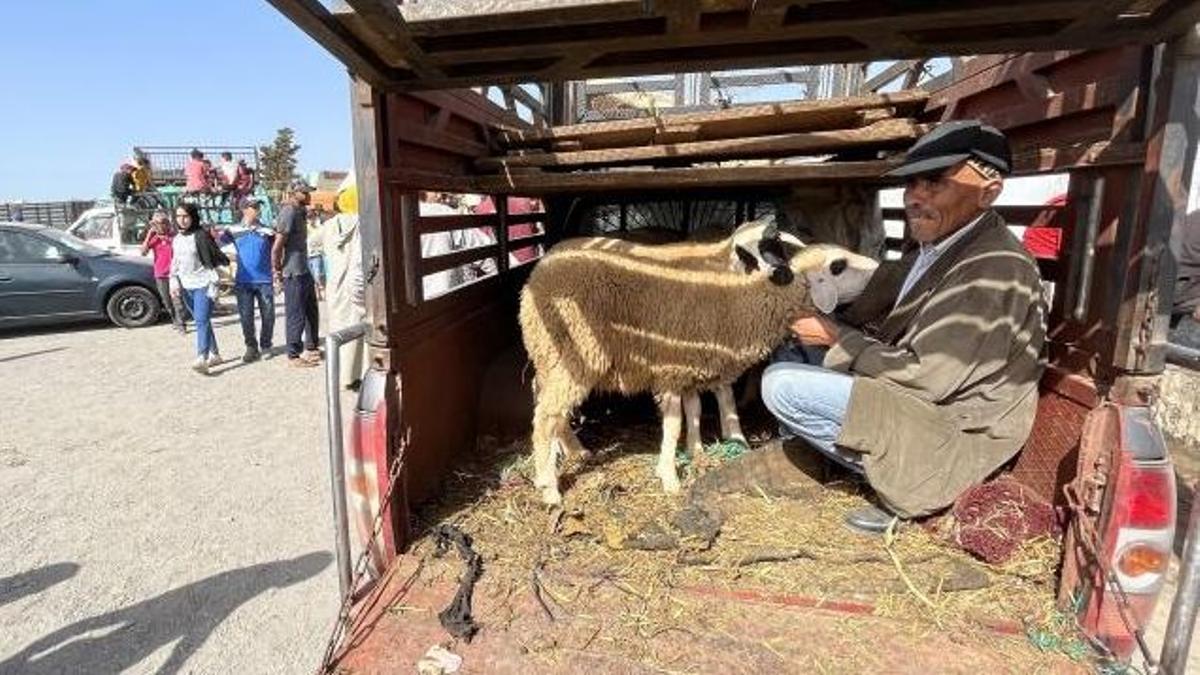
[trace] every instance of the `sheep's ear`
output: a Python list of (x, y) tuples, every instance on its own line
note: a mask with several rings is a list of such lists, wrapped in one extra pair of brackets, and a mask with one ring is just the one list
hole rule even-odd
[(741, 246), (735, 246), (735, 252), (743, 267), (744, 272), (748, 274), (758, 270), (758, 259), (751, 253)]
[(825, 314), (830, 314), (835, 310), (838, 304), (838, 288), (823, 267), (816, 270), (804, 272), (808, 286), (810, 299), (817, 310)]

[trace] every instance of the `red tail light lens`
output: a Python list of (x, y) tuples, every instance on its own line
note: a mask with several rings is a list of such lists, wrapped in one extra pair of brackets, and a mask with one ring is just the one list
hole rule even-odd
[(1121, 525), (1142, 529), (1157, 529), (1173, 526), (1175, 501), (1174, 488), (1174, 478), (1169, 465), (1145, 467), (1134, 464), (1131, 471), (1126, 514)]

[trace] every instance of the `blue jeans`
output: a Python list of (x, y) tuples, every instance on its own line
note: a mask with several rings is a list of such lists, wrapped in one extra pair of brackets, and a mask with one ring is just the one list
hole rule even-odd
[(820, 366), (794, 361), (780, 361), (769, 366), (762, 375), (761, 394), (765, 406), (781, 422), (781, 431), (784, 437), (800, 437), (807, 441), (817, 450), (840, 465), (859, 474), (863, 473), (860, 454), (837, 446), (836, 440), (841, 431), (853, 384), (853, 376), (826, 369)]
[(326, 277), (324, 259), (323, 255), (317, 255), (307, 257), (307, 265), (310, 273), (314, 279), (315, 283), (322, 286), (325, 284)]
[(190, 312), (194, 319), (196, 331), (197, 355), (202, 358), (219, 353), (211, 322), (213, 302), (208, 296), (206, 288), (192, 289), (184, 288), (181, 293)]
[[(273, 329), (275, 317), (274, 298), (274, 288), (271, 282), (265, 283), (240, 283), (235, 285), (236, 300), (245, 344), (248, 350), (257, 350), (265, 352), (272, 348), (273, 340)], [(260, 337), (256, 340), (254, 316), (256, 302), (262, 321)]]

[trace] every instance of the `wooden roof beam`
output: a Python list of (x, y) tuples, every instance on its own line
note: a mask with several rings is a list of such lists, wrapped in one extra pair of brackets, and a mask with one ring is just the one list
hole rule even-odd
[(380, 88), (399, 88), (404, 80), (403, 74), (385, 63), (364, 44), (359, 38), (346, 28), (317, 0), (267, 0), (278, 11), (346, 65), (352, 73)]
[(444, 73), (439, 68), (432, 64), (427, 56), (414, 41), (403, 15), (394, 0), (344, 0), (364, 19), (369, 28), (389, 43), (403, 54), (408, 65), (420, 78), (439, 79), (444, 77)]
[(789, 155), (813, 155), (860, 147), (895, 147), (908, 144), (926, 132), (927, 128), (909, 119), (886, 119), (862, 128), (739, 138), (569, 152), (532, 153), (518, 156), (480, 158), (474, 162), (479, 171), (496, 171), (519, 167), (570, 167), (653, 162), (682, 159), (698, 160), (711, 159), (754, 158)]

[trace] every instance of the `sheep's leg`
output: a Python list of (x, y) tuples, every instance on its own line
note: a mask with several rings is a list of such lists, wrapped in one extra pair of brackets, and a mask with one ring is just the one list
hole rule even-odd
[(664, 492), (671, 494), (679, 492), (680, 486), (675, 465), (675, 455), (681, 431), (681, 398), (679, 394), (673, 393), (666, 393), (661, 395), (659, 403), (663, 418), (663, 435), (659, 458), (655, 472), (662, 482)]
[(534, 415), (532, 441), (534, 470), (534, 486), (540, 490), (543, 501), (550, 505), (561, 504), (561, 495), (558, 488), (558, 466), (555, 440), (556, 426), (560, 416), (536, 410)]
[(740, 425), (740, 420), (731, 385), (723, 384), (715, 388), (714, 393), (716, 397), (721, 424), (721, 432), (723, 440), (736, 441), (748, 446)]
[(686, 445), (687, 451), (694, 461), (702, 451), (702, 441), (700, 432), (701, 405), (699, 391), (691, 391), (682, 397), (683, 413), (686, 424)]

